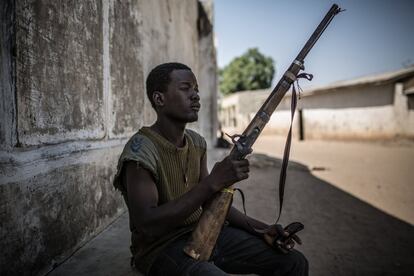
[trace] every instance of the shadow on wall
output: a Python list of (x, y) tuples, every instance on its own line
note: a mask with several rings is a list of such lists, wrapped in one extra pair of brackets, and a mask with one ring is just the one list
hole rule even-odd
[[(297, 248), (307, 256), (310, 263), (310, 275), (411, 275), (414, 270), (414, 227), (381, 211), (322, 180), (312, 175), (308, 168), (302, 164), (290, 161), (285, 191), (284, 206), (280, 222), (283, 226), (294, 221), (304, 222), (305, 228), (300, 234), (304, 244)], [(279, 205), (277, 189), (281, 164), (281, 160), (261, 154), (254, 154), (249, 157), (251, 165), (250, 178), (236, 185), (244, 190), (248, 215), (272, 223), (276, 220)], [(241, 210), (241, 199), (235, 195), (234, 205)]]

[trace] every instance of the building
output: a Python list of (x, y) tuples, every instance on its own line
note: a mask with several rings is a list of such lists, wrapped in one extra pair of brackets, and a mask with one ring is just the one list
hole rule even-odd
[[(294, 136), (303, 139), (374, 139), (414, 138), (414, 67), (397, 71), (339, 82), (326, 86), (305, 90), (301, 95), (294, 121)], [(231, 134), (242, 132), (259, 109), (271, 91), (267, 89), (254, 91), (244, 91), (227, 96), (220, 99), (219, 114), (219, 120), (224, 131)], [(284, 98), (272, 116), (263, 133), (287, 134), (290, 123), (290, 92)]]

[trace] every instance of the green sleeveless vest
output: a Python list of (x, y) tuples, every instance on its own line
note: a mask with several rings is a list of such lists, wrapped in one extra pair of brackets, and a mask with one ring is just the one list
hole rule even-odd
[[(135, 161), (137, 165), (149, 171), (153, 177), (157, 186), (159, 197), (159, 205), (178, 198), (188, 191), (195, 185), (199, 183), (201, 162), (206, 152), (206, 143), (203, 137), (191, 130), (185, 130), (185, 144), (182, 148), (178, 148), (159, 134), (153, 131), (148, 127), (143, 127), (128, 141), (120, 157), (118, 164), (117, 173), (114, 180), (114, 186), (122, 192), (124, 199), (129, 210), (130, 206), (128, 202), (127, 192), (122, 182), (122, 172), (124, 161)], [(147, 274), (151, 265), (159, 253), (163, 249), (171, 242), (182, 235), (191, 231), (195, 226), (202, 212), (201, 206), (180, 225), (164, 236), (151, 240), (143, 235), (134, 225), (130, 215), (131, 245), (131, 249), (137, 268)]]

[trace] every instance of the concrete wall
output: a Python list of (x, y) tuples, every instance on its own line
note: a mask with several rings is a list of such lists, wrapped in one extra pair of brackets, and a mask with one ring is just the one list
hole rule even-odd
[(217, 136), (216, 135), (218, 127), (217, 100), (217, 75), (216, 52), (214, 43), (214, 32), (212, 22), (214, 22), (213, 13), (213, 1), (201, 1), (198, 8), (199, 18), (197, 27), (198, 29), (198, 53), (199, 57), (198, 72), (197, 76), (200, 89), (200, 100), (202, 103), (202, 107), (199, 113), (199, 122), (191, 127), (203, 133), (210, 147), (214, 146), (216, 141)]
[(0, 144), (2, 148), (10, 148), (11, 146), (16, 144), (16, 120), (15, 79), (16, 72), (15, 71), (15, 59), (12, 57), (16, 47), (15, 36), (16, 32), (15, 25), (15, 1), (0, 1), (0, 32), (1, 36), (0, 43), (0, 109)]
[(111, 184), (115, 171), (117, 159), (128, 137), (144, 125), (153, 123), (155, 116), (146, 97), (144, 80), (149, 71), (159, 63), (173, 61), (187, 63), (199, 76), (202, 106), (199, 123), (191, 125), (212, 141), (215, 131), (215, 125), (216, 69), (212, 27), (212, 5), (210, 1), (199, 2), (195, 0), (175, 1), (137, 1), (91, 0), (82, 2), (37, 0), (0, 1), (1, 18), (0, 51), (1, 56), (0, 145), (0, 247), (2, 251), (0, 258), (0, 275), (29, 275), (44, 274), (125, 211), (123, 200)]
[[(376, 83), (345, 87), (309, 94), (304, 93), (298, 102), (298, 110), (302, 110), (302, 122), (305, 138), (330, 139), (390, 139), (399, 137), (414, 138), (414, 111), (410, 107), (410, 95), (404, 92), (412, 87), (412, 77), (401, 81)], [(268, 90), (250, 91), (236, 93), (221, 100), (220, 119), (223, 124), (224, 130), (230, 133), (242, 132), (248, 124), (270, 93), (269, 89)], [(272, 116), (263, 132), (287, 135), (291, 119), (290, 105), (290, 95), (286, 95)], [(299, 114), (297, 110), (294, 121), (294, 136), (299, 137)]]
[(302, 113), (304, 132), (306, 138), (323, 138), (346, 139), (382, 139), (393, 138), (397, 130), (395, 126), (395, 115), (393, 111), (395, 90), (392, 83), (380, 85), (371, 85), (360, 87), (349, 87), (328, 92), (303, 97), (298, 107), (302, 109)]

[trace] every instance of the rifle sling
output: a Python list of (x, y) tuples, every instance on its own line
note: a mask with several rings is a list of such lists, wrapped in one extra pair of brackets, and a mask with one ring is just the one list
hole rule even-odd
[[(277, 224), (280, 218), (282, 210), (283, 205), (285, 185), (287, 172), (287, 168), (289, 160), (291, 144), (292, 136), (292, 128), (294, 116), (297, 105), (297, 95), (294, 81), (292, 84), (291, 111), (291, 121), (289, 130), (285, 144), (284, 151), (279, 179), (279, 210), (277, 218), (274, 224)], [(247, 225), (255, 232), (262, 234), (266, 232), (267, 229), (258, 229), (254, 227), (248, 222), (247, 218), (247, 214), (245, 206), (245, 197), (243, 191), (238, 188), (234, 188), (240, 193), (242, 200), (243, 209), (245, 216)], [(306, 73), (300, 73), (296, 78), (296, 84), (298, 87), (299, 93), (299, 97), (301, 89), (299, 85), (298, 79), (304, 78), (311, 81), (314, 75)]]

